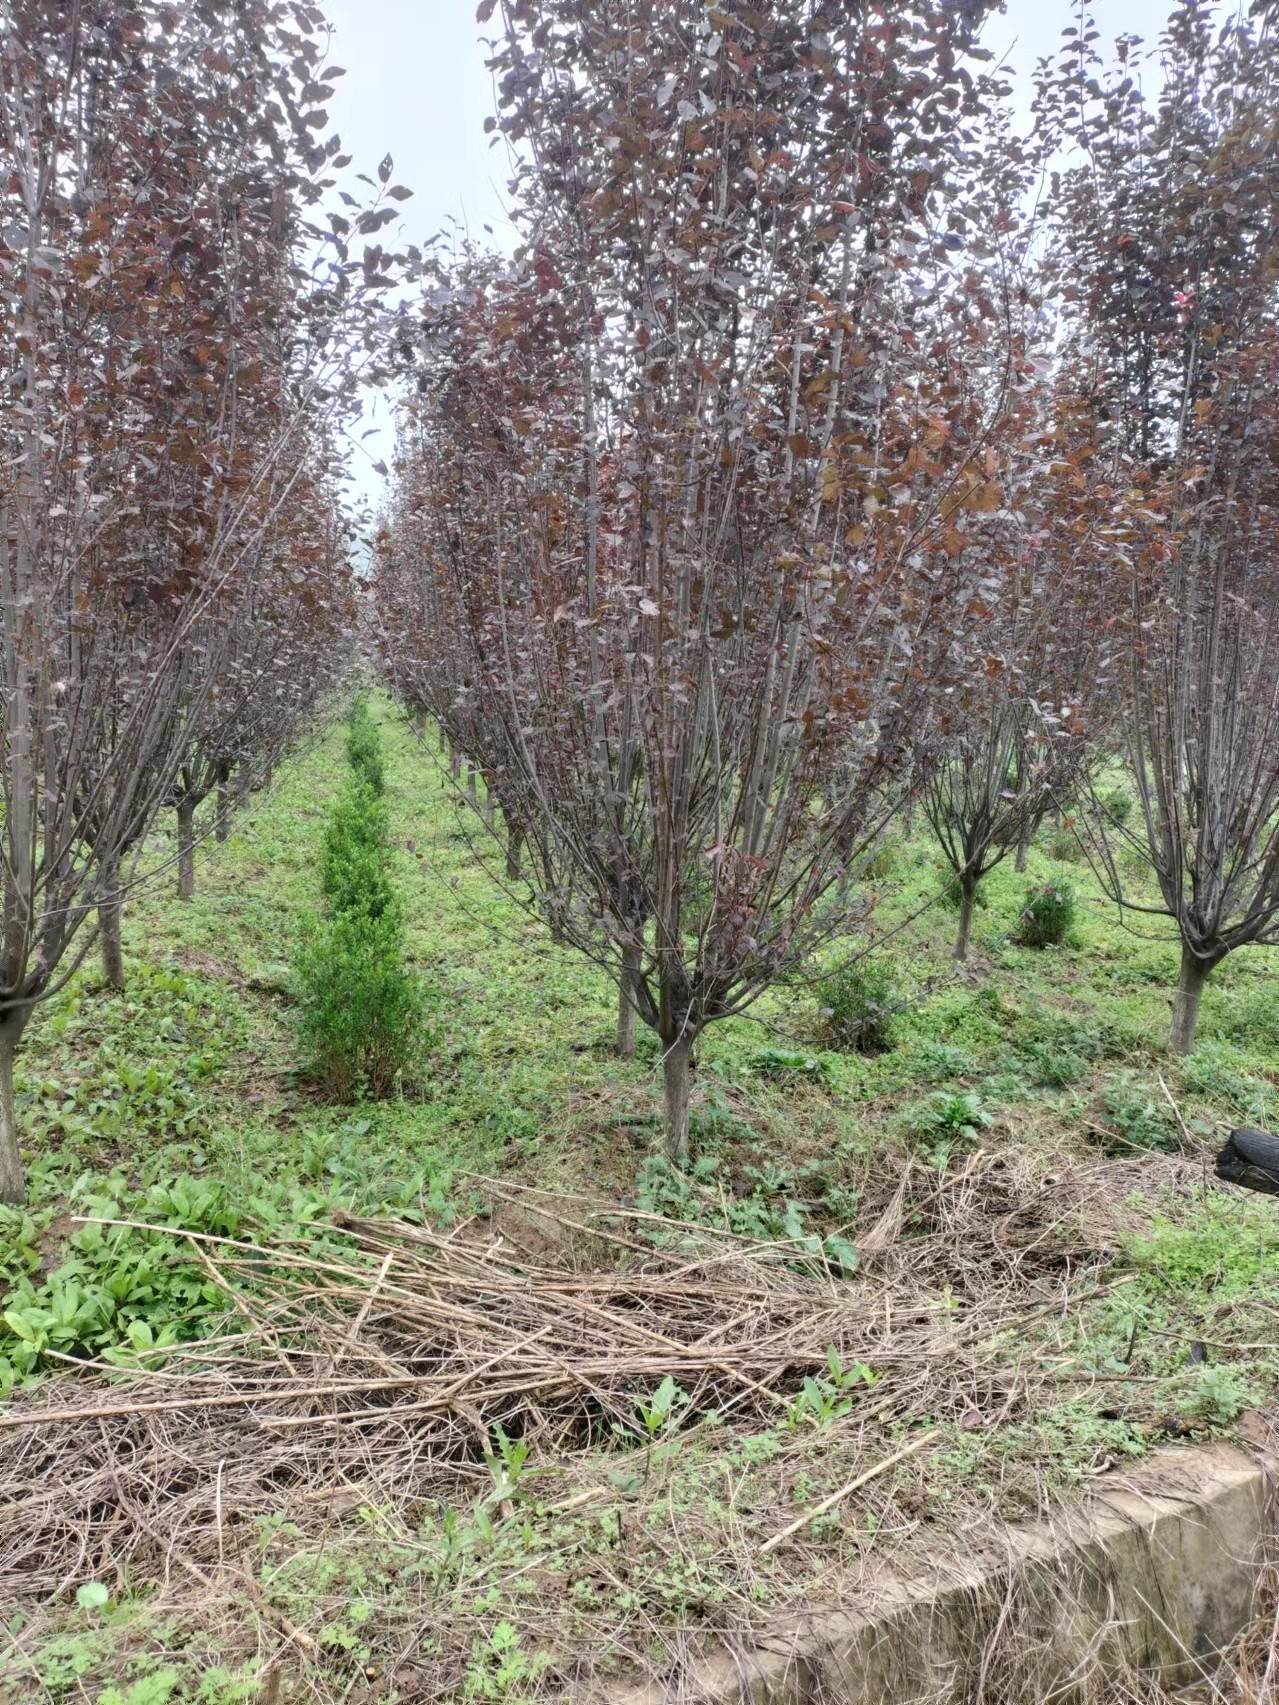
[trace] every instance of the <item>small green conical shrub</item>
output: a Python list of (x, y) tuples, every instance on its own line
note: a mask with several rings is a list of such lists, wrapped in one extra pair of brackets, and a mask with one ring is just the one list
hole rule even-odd
[(1134, 808), (1134, 798), (1123, 787), (1115, 787), (1100, 795), (1098, 802), (1103, 819), (1114, 827), (1121, 827), (1126, 824)]
[(382, 794), (381, 736), (361, 700), (352, 710), (348, 744), (352, 777), (336, 803), (323, 842), (319, 883), (330, 910), (305, 933), (295, 964), (298, 1033), (307, 1074), (334, 1099), (348, 1101), (359, 1094), (377, 1098), (390, 1092), (408, 1074), (421, 1037), (425, 1005), (421, 982), (407, 966), (403, 914), (388, 873), (389, 816)]
[(1074, 893), (1067, 882), (1051, 882), (1030, 889), (1019, 920), (1016, 939), (1023, 945), (1033, 947), (1057, 945), (1066, 940), (1074, 921), (1075, 909)]
[(392, 891), (384, 873), (389, 827), (387, 808), (365, 779), (357, 773), (337, 801), (325, 835), (321, 854), (320, 875), (322, 893), (336, 911), (359, 905), (377, 913)]
[(297, 961), (298, 1025), (307, 1074), (334, 1098), (347, 1102), (360, 1093), (376, 1098), (391, 1092), (410, 1071), (425, 1012), (420, 984), (405, 964), (403, 919), (399, 904), (392, 899), (376, 916), (364, 907), (343, 910), (322, 921), (304, 941)]
[(380, 730), (373, 719), (363, 698), (357, 698), (352, 707), (349, 720), (347, 746), (349, 760), (354, 771), (379, 795), (385, 790), (385, 773)]
[(893, 1046), (892, 1028), (895, 1011), (895, 983), (891, 962), (881, 958), (853, 958), (834, 969), (818, 986), (817, 995), (823, 1018), (823, 1034), (828, 1046), (838, 1050), (872, 1054), (886, 1051)]

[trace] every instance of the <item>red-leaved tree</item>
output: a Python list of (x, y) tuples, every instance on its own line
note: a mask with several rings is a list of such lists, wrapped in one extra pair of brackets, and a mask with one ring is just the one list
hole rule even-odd
[[(213, 657), (237, 612), (268, 598), (284, 620), (299, 555), (312, 562), (314, 526), (301, 506), (329, 476), (311, 452), (340, 411), (348, 305), (367, 288), (366, 269), (339, 250), (308, 271), (299, 264), (312, 239), (305, 222), (337, 143), (316, 143), (325, 96), (318, 14), (305, 6), (249, 8), (218, 0), (177, 8), (149, 1), (95, 9), (45, 0), (13, 0), (0, 33), (0, 334), (9, 364), (0, 409), (0, 641), (3, 939), (0, 949), (0, 1198), (21, 1200), (23, 1181), (13, 1096), (14, 1055), (34, 1007), (66, 982), (93, 942), (100, 907), (110, 934), (140, 846), (181, 760), (192, 656)], [(331, 552), (323, 570), (337, 601), (346, 596), (346, 562)]]
[(584, 8), (567, 0), (509, 0), (494, 58), (504, 134), (516, 150), (515, 196), (529, 241), (510, 266), (468, 257), (426, 297), (416, 355), (419, 373), (375, 584), (390, 672), (409, 702), (427, 706), (487, 774), (542, 910), (558, 933), (605, 967), (662, 1045), (669, 1152), (686, 1153), (692, 1050), (706, 1025), (746, 1008), (775, 977), (848, 920), (831, 897), (842, 873), (894, 815), (943, 665), (956, 663), (948, 626), (978, 575), (968, 524), (997, 502), (987, 453), (1002, 427), (1017, 358), (1011, 326), (1003, 379), (986, 390), (955, 386), (944, 348), (956, 320), (989, 307), (1000, 238), (978, 219), (983, 158), (976, 139), (993, 93), (982, 81), (974, 37), (983, 9), (929, 3), (824, 9), (788, 0), (736, 17), (684, 1)]
[[(1268, 10), (1218, 23), (1213, 8), (1187, 0), (1175, 8), (1160, 44), (1162, 91), (1154, 103), (1143, 97), (1132, 44), (1121, 44), (1119, 65), (1109, 74), (1096, 62), (1096, 31), (1086, 15), (1058, 65), (1044, 68), (1040, 99), (1044, 134), (1073, 148), (1076, 163), (1061, 175), (1053, 195), (1070, 338), (1064, 351), (1077, 392), (1088, 397), (1099, 426), (1093, 478), (1113, 495), (1112, 534), (1123, 541), (1124, 565), (1112, 621), (1124, 639), (1123, 726), (1141, 806), (1136, 829), (1118, 829), (1101, 810), (1089, 817), (1097, 868), (1127, 914), (1170, 918), (1182, 946), (1170, 1041), (1175, 1052), (1193, 1047), (1203, 987), (1215, 966), (1241, 945), (1279, 941), (1279, 425), (1275, 410), (1279, 253), (1272, 236), (1279, 214), (1279, 135), (1272, 120), (1279, 94), (1279, 38)], [(1140, 855), (1154, 878), (1155, 900), (1125, 882), (1120, 850)]]

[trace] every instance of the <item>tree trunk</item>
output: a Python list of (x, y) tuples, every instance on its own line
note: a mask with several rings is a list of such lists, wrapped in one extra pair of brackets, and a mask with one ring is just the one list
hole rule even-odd
[(18, 1140), (14, 1094), (14, 1066), (19, 1033), (0, 1035), (0, 1201), (20, 1206), (25, 1200), (25, 1178)]
[(120, 993), (125, 987), (125, 976), (122, 951), (121, 927), (122, 919), (122, 901), (118, 884), (118, 870), (112, 865), (104, 871), (104, 895), (99, 904), (98, 913), (103, 973), (107, 988)]
[(451, 777), (455, 783), (461, 778), (462, 760), (460, 750), (450, 742), (449, 753), (449, 764)]
[(194, 892), (194, 804), (185, 802), (177, 806), (178, 861), (178, 897), (185, 901), (192, 900)]
[(689, 1150), (689, 1112), (691, 1081), (691, 1043), (685, 1030), (677, 1039), (666, 1045), (663, 1062), (667, 1159), (682, 1168), (687, 1163)]
[(977, 880), (969, 876), (962, 876), (960, 880), (961, 897), (958, 935), (954, 952), (955, 959), (960, 962), (967, 961), (971, 937), (971, 932), (977, 887)]
[(616, 1052), (619, 1059), (630, 1060), (635, 1057), (637, 1011), (635, 995), (641, 959), (639, 946), (629, 943), (624, 946), (622, 956), (622, 974), (619, 987)]
[(1015, 870), (1019, 873), (1024, 873), (1027, 867), (1028, 853), (1030, 841), (1030, 833), (1028, 829), (1019, 840), (1016, 851)]
[(220, 844), (229, 838), (232, 803), (230, 783), (230, 774), (229, 770), (219, 774), (217, 786), (215, 826), (215, 837)]
[(1183, 942), (1179, 982), (1172, 1004), (1172, 1017), (1169, 1047), (1172, 1053), (1182, 1055), (1190, 1053), (1194, 1046), (1203, 989), (1217, 961), (1204, 959), (1196, 955)]
[(516, 881), (520, 879), (522, 868), (521, 857), (523, 842), (523, 835), (508, 829), (505, 870), (508, 881)]
[(465, 783), (465, 792), (468, 800), (471, 805), (478, 808), (477, 777), (477, 772), (474, 766), (468, 762), (466, 766)]

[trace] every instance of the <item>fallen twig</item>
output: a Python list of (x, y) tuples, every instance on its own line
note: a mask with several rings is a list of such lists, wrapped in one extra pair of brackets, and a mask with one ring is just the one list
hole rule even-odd
[(768, 1540), (760, 1548), (761, 1557), (770, 1554), (789, 1538), (836, 1505), (849, 1495), (891, 1468), (920, 1451), (939, 1437), (939, 1431), (935, 1429), (916, 1438), (894, 1454), (860, 1473)]

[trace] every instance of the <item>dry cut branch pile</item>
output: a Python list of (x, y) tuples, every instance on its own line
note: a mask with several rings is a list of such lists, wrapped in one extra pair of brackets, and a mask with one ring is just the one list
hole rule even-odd
[[(419, 1508), (429, 1498), (464, 1503), (492, 1483), (484, 1464), (498, 1427), (533, 1444), (539, 1462), (571, 1466), (640, 1424), (640, 1408), (668, 1374), (682, 1391), (678, 1424), (687, 1430), (709, 1411), (747, 1427), (778, 1422), (805, 1376), (825, 1370), (829, 1353), (876, 1370), (851, 1419), (864, 1446), (853, 1466), (872, 1467), (901, 1446), (900, 1426), (981, 1416), (988, 1425), (1028, 1412), (1037, 1376), (1017, 1348), (1048, 1316), (1066, 1317), (1097, 1291), (1096, 1253), (1072, 1224), (1057, 1183), (1014, 1178), (1005, 1163), (978, 1154), (950, 1174), (908, 1170), (867, 1216), (867, 1273), (851, 1282), (794, 1262), (792, 1250), (585, 1202), (525, 1194), (479, 1238), (474, 1224), (446, 1237), (414, 1224), (346, 1219), (335, 1253), (186, 1235), (236, 1304), (241, 1331), (186, 1348), (149, 1373), (74, 1378), (27, 1394), (0, 1417), (6, 1464), (0, 1475), (0, 1590), (9, 1601), (58, 1595), (84, 1579), (200, 1580), (229, 1565), (251, 1537), (253, 1517), (283, 1512), (310, 1535), (356, 1507)], [(593, 1270), (555, 1264), (514, 1247), (532, 1204), (539, 1224), (588, 1235)], [(896, 1237), (907, 1219), (914, 1234), (901, 1246)]]

